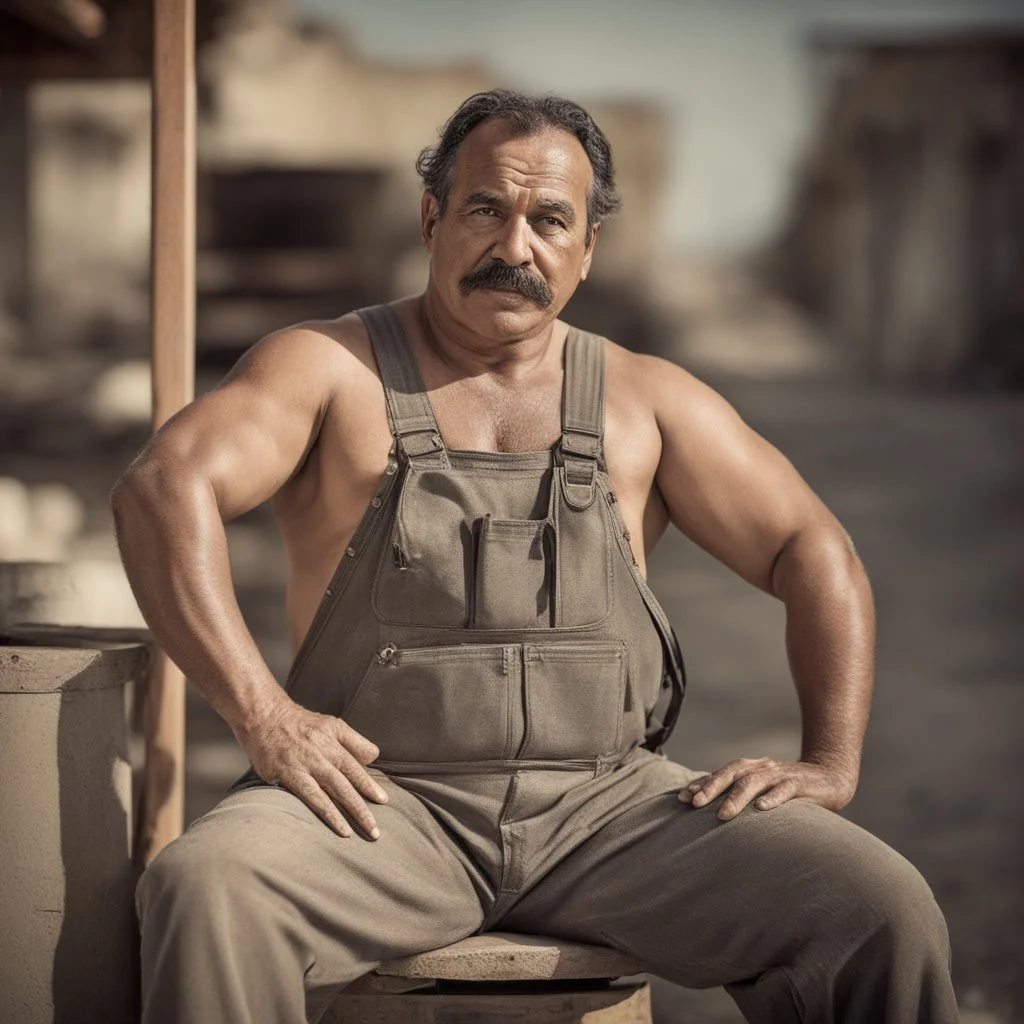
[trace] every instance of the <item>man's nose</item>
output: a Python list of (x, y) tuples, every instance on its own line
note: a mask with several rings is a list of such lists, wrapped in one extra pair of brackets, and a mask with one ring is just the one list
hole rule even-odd
[(502, 225), (498, 240), (492, 248), (491, 256), (514, 267), (532, 264), (532, 248), (530, 227), (526, 218), (516, 217), (508, 217)]

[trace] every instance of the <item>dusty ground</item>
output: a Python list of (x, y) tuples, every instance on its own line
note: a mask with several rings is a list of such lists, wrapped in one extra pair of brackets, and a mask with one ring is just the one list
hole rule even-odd
[[(696, 316), (679, 354), (732, 400), (749, 422), (785, 451), (848, 527), (872, 576), (880, 614), (879, 681), (860, 791), (847, 814), (910, 858), (927, 877), (946, 913), (952, 935), (955, 980), (966, 1023), (999, 1024), (1024, 1021), (1024, 895), (1021, 796), (1024, 707), (1024, 595), (1024, 403), (1018, 398), (913, 395), (858, 383), (775, 309), (754, 305), (738, 316)], [(682, 762), (710, 769), (737, 755), (796, 755), (799, 726), (782, 644), (782, 610), (677, 535), (669, 535), (651, 558), (651, 579), (683, 638), (691, 682), (684, 714), (668, 753)], [(260, 512), (231, 527), (232, 554), (243, 607), (273, 669), (283, 677), (289, 657), (281, 617), (281, 556), (270, 540), (268, 518)], [(103, 519), (102, 497), (133, 445), (123, 436), (100, 457), (53, 419), (48, 450), (5, 454), (5, 472), (35, 480), (67, 480), (89, 496), (92, 520)], [(207, 810), (245, 764), (226, 729), (193, 693), (189, 703), (188, 818)], [(693, 993), (655, 982), (657, 1024), (724, 1024), (741, 1020), (724, 992)]]

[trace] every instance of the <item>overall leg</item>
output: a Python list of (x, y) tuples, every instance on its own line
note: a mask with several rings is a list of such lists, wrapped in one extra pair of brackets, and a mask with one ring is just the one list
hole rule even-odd
[(166, 848), (144, 874), (136, 894), (142, 930), (143, 1021), (147, 1024), (207, 1021), (284, 1024), (318, 1020), (339, 988), (372, 969), (380, 960), (444, 945), (473, 933), (482, 921), (481, 895), (472, 865), (420, 802), (400, 787), (382, 780), (391, 802), (373, 807), (382, 834), (376, 842), (335, 836), (300, 800), (280, 788), (261, 787), (235, 792)]
[(948, 970), (948, 942), (944, 920), (920, 874), (903, 858), (870, 834), (835, 814), (801, 800), (767, 812), (748, 810), (729, 822), (717, 821), (718, 802), (699, 810), (678, 802), (676, 794), (694, 775), (676, 764), (647, 756), (638, 776), (624, 782), (631, 798), (615, 819), (601, 826), (527, 894), (497, 927), (550, 934), (613, 946), (635, 957), (651, 972), (688, 987), (726, 986), (750, 1022), (902, 1024), (953, 1024), (958, 1018)]

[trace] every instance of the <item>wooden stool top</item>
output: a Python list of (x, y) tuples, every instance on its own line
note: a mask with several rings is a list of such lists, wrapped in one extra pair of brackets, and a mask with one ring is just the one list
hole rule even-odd
[(511, 933), (493, 932), (473, 936), (447, 946), (420, 954), (387, 961), (378, 966), (375, 973), (385, 976), (467, 981), (524, 981), (531, 980), (617, 978), (642, 972), (642, 967), (624, 955), (610, 948), (556, 939)]

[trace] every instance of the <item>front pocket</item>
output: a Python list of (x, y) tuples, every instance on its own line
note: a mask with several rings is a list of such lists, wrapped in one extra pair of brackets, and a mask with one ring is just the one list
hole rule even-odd
[(576, 644), (531, 644), (523, 646), (523, 669), (525, 732), (518, 756), (524, 758), (558, 759), (588, 757), (615, 752), (619, 743), (624, 713), (627, 659), (625, 645), (620, 642), (592, 642)]
[(473, 626), (485, 629), (522, 629), (547, 628), (554, 624), (552, 594), (554, 536), (548, 521), (499, 519), (486, 516), (476, 521), (476, 549), (473, 600)]
[(383, 761), (445, 761), (498, 759), (511, 756), (512, 708), (510, 689), (519, 690), (519, 648), (514, 645), (464, 645), (403, 649), (388, 644), (374, 659), (342, 717), (351, 726), (380, 747)]

